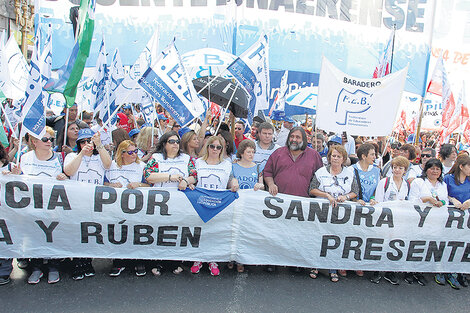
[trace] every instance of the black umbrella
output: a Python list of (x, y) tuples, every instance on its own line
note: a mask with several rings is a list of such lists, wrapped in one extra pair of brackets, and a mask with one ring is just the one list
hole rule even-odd
[[(222, 77), (209, 76), (205, 76), (192, 80), (193, 84), (197, 92), (198, 91), (204, 88), (204, 89), (200, 94), (209, 100), (209, 89), (210, 91), (210, 101), (215, 103), (225, 108), (230, 101), (228, 109), (233, 113), (235, 117), (242, 118), (246, 118), (248, 113), (249, 94), (240, 86), (238, 86), (230, 80)], [(207, 86), (210, 82), (210, 88)]]

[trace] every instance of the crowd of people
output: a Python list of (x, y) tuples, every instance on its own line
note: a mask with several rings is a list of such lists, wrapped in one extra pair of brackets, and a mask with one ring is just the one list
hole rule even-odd
[[(31, 175), (57, 180), (74, 180), (99, 185), (107, 185), (117, 188), (176, 187), (181, 190), (199, 188), (236, 192), (240, 189), (264, 190), (274, 196), (278, 193), (304, 197), (326, 198), (332, 207), (347, 201), (356, 201), (363, 205), (398, 200), (418, 201), (438, 208), (449, 204), (464, 211), (470, 207), (470, 159), (467, 147), (461, 144), (449, 143), (436, 148), (436, 139), (423, 139), (418, 146), (406, 142), (401, 138), (355, 138), (345, 133), (335, 134), (312, 129), (311, 120), (307, 119), (304, 124), (295, 125), (296, 121), (286, 116), (280, 126), (266, 121), (254, 122), (249, 129), (243, 119), (232, 123), (233, 133), (227, 124), (212, 117), (209, 109), (203, 121), (183, 128), (160, 108), (157, 120), (153, 123), (145, 123), (136, 106), (124, 105), (115, 129), (104, 127), (100, 119), (86, 112), (79, 114), (76, 105), (69, 109), (67, 115), (51, 116), (47, 118), (46, 133), (42, 138), (26, 135), (20, 152), (19, 141), (12, 136), (8, 148), (0, 146), (0, 159), (3, 163), (2, 174)], [(115, 259), (109, 273), (113, 277), (119, 276), (125, 269), (133, 269), (137, 276), (144, 276), (149, 268), (153, 275), (160, 276), (164, 268), (178, 275), (187, 268), (194, 274), (199, 273), (204, 264), (198, 260), (187, 266), (180, 261), (156, 261)], [(48, 283), (57, 283), (61, 277), (61, 259), (17, 259), (18, 267), (29, 271), (28, 284), (37, 284), (46, 273)], [(394, 285), (399, 284), (401, 274), (406, 282), (424, 285), (428, 283), (421, 273), (373, 272), (368, 275), (372, 283), (379, 283), (382, 278)], [(74, 258), (70, 261), (72, 279), (79, 280), (95, 275), (92, 259)], [(466, 275), (457, 273), (435, 273), (434, 282), (443, 285), (447, 283), (455, 289), (468, 285)], [(12, 267), (12, 259), (0, 259), (0, 284), (8, 284)], [(328, 269), (329, 280), (336, 282), (348, 274), (346, 269)], [(219, 263), (208, 262), (210, 274), (216, 276), (220, 274)], [(244, 264), (227, 263), (227, 267), (242, 272), (246, 269)], [(308, 274), (313, 280), (319, 276), (319, 269), (308, 269)], [(276, 268), (268, 264), (265, 269), (272, 273)], [(356, 275), (363, 276), (364, 271), (356, 271)]]

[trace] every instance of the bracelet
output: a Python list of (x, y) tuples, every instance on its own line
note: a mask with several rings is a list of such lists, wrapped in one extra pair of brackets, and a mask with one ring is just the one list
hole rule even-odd
[(446, 205), (446, 201), (444, 200), (440, 200), (440, 202), (444, 205)]
[(169, 176), (168, 181), (171, 182), (171, 174), (169, 174)]
[(98, 146), (97, 145), (96, 149), (99, 150), (103, 148), (104, 146), (102, 144)]
[(347, 200), (350, 200), (350, 198), (349, 194), (347, 194), (345, 195)]
[(371, 200), (375, 200), (375, 196), (371, 196), (370, 199)]
[(182, 178), (182, 180), (183, 182), (184, 180), (189, 187), (189, 182), (184, 178)]

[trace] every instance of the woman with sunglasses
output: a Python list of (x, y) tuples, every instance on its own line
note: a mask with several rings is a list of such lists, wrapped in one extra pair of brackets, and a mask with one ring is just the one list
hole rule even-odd
[[(317, 197), (326, 198), (332, 207), (336, 207), (340, 203), (354, 199), (359, 193), (359, 184), (353, 169), (344, 166), (348, 159), (348, 155), (345, 149), (342, 145), (331, 145), (327, 155), (329, 165), (322, 167), (316, 171), (312, 179), (309, 192), (310, 196)], [(338, 271), (341, 276), (346, 276), (346, 270), (339, 270), (339, 271), (330, 269), (329, 272), (330, 282), (338, 282), (339, 280)], [(308, 275), (313, 279), (317, 278), (318, 274), (318, 269), (312, 269)], [(363, 271), (356, 271), (358, 276), (363, 276)]]
[[(196, 160), (196, 167), (198, 178), (197, 187), (214, 190), (222, 190), (229, 189), (233, 192), (238, 191), (239, 187), (237, 179), (233, 177), (232, 168), (232, 162), (224, 158), (223, 147), (223, 139), (217, 136), (211, 136), (207, 141), (201, 152), (200, 158)], [(218, 276), (220, 273), (217, 262), (209, 262), (209, 269), (212, 276)], [(203, 265), (202, 262), (196, 261), (191, 268), (191, 272), (195, 274), (199, 273)]]
[[(176, 131), (168, 131), (162, 135), (156, 147), (156, 151), (148, 162), (144, 170), (144, 175), (147, 182), (153, 186), (160, 187), (177, 187), (182, 190), (189, 188), (193, 189), (196, 182), (197, 175), (194, 160), (188, 155), (181, 152), (180, 147), (180, 139)], [(183, 270), (181, 263), (169, 262), (168, 267), (174, 266), (173, 274), (180, 274)], [(161, 264), (152, 269), (152, 273), (156, 276), (161, 275)]]
[[(108, 152), (103, 146), (99, 132), (95, 132), (89, 128), (84, 128), (79, 130), (77, 141), (77, 153), (72, 152), (67, 155), (64, 162), (64, 172), (73, 180), (99, 185), (103, 185), (105, 170), (110, 168), (112, 161)], [(86, 277), (94, 276), (95, 272), (93, 267), (91, 258), (85, 259), (73, 259), (74, 268), (72, 274), (73, 280), (80, 280)]]
[[(145, 165), (137, 156), (138, 150), (134, 143), (130, 140), (125, 140), (120, 143), (115, 154), (115, 160), (113, 160), (110, 168), (105, 173), (105, 184), (117, 188), (126, 188), (133, 189), (141, 187), (149, 187), (143, 176), (143, 172)], [(113, 267), (109, 273), (110, 277), (118, 277), (125, 268), (127, 264), (131, 264), (130, 260), (114, 259), (113, 262)], [(138, 276), (146, 276), (146, 271), (144, 262), (140, 260), (136, 260), (134, 263), (135, 273)]]
[[(51, 127), (46, 126), (46, 134), (40, 139), (30, 135), (30, 141), (32, 150), (20, 156), (20, 162), (19, 166), (12, 165), (11, 173), (16, 175), (21, 174), (63, 180), (67, 179), (67, 176), (63, 173), (62, 166), (63, 161), (58, 153), (54, 153), (52, 149), (55, 133)], [(37, 284), (43, 276), (43, 271), (48, 272), (48, 283), (51, 284), (58, 282), (60, 280), (59, 267), (59, 259), (50, 259), (46, 260), (42, 259), (31, 259), (30, 263), (32, 270), (31, 274), (28, 279), (28, 284)], [(10, 173), (6, 170), (4, 174)]]

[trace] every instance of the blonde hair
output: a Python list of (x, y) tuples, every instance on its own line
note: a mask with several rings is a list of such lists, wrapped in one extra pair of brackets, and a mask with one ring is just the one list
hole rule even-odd
[(222, 148), (219, 153), (219, 161), (222, 162), (223, 160), (223, 152), (224, 146), (222, 142), (222, 138), (221, 138), (217, 136), (210, 136), (206, 142), (206, 143), (201, 151), (200, 156), (204, 161), (207, 161), (209, 153), (208, 154), (209, 145), (213, 144), (216, 141), (218, 141), (222, 147)]
[[(30, 136), (31, 148), (31, 150), (35, 150), (35, 141), (40, 140), (42, 139), (34, 136)], [(55, 131), (50, 126), (46, 126), (45, 129), (46, 133), (50, 135), (53, 138), (55, 138)]]
[[(135, 141), (135, 145), (140, 149), (142, 150), (146, 150), (149, 148), (148, 145), (149, 139), (151, 139), (152, 133), (152, 127), (148, 126), (150, 127), (143, 127), (140, 131)], [(154, 128), (154, 135), (157, 134), (158, 136), (158, 132), (157, 128)], [(155, 139), (154, 144), (158, 143)]]
[(410, 162), (406, 157), (402, 156), (398, 156), (394, 158), (393, 158), (391, 162), (391, 166), (392, 168), (395, 166), (401, 167), (405, 168), (405, 172), (407, 171), (410, 164)]
[[(119, 168), (121, 168), (123, 164), (122, 155), (125, 150), (130, 146), (136, 146), (135, 143), (130, 140), (123, 140), (119, 145), (116, 152), (115, 161)], [(138, 155), (135, 162), (138, 163), (140, 162), (140, 157), (139, 159)]]

